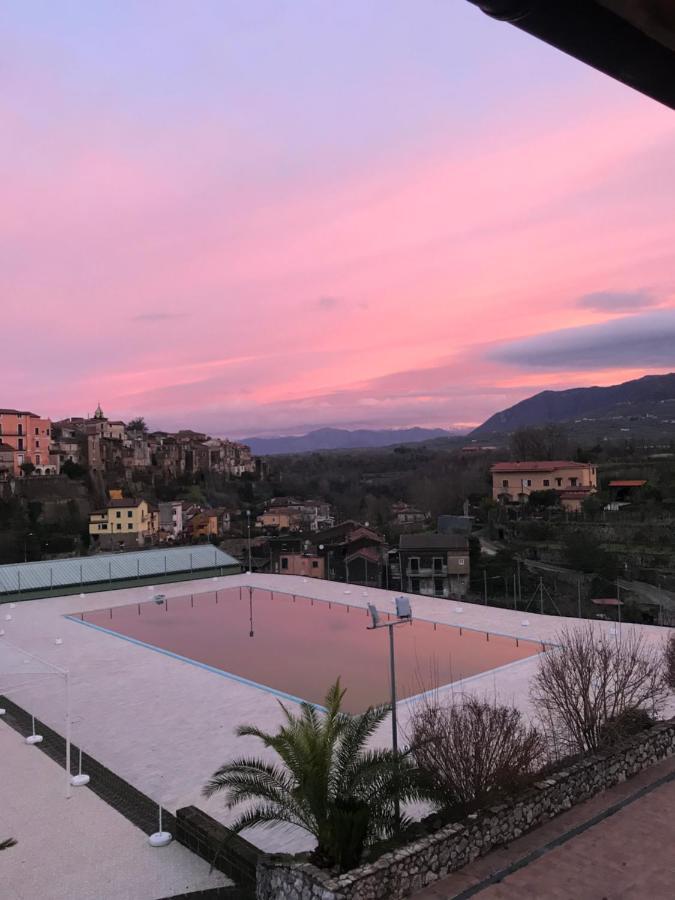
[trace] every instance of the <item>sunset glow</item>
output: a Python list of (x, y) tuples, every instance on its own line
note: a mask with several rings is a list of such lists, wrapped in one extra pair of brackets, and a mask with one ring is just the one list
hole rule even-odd
[(144, 415), (153, 428), (191, 427), (233, 436), (297, 432), (328, 424), (355, 427), (472, 424), (540, 389), (611, 383), (675, 368), (675, 124), (671, 111), (515, 30), (489, 19), (465, 2), (298, 3), (213, 1), (197, 4), (128, 4), (77, 5), (11, 2), (2, 12), (3, 91), (0, 100), (2, 199), (0, 206), (3, 401), (55, 418), (92, 413), (98, 401), (113, 418)]

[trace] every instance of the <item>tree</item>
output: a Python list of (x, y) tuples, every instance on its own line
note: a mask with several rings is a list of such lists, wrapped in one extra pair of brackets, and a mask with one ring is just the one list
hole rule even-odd
[(86, 474), (87, 470), (84, 466), (69, 459), (66, 459), (61, 466), (61, 473), (66, 475), (70, 480), (83, 478)]
[(584, 626), (565, 629), (557, 636), (556, 645), (541, 656), (538, 670), (533, 680), (532, 698), (541, 720), (549, 729), (556, 748), (569, 752), (584, 752), (597, 750), (602, 742), (603, 730), (609, 722), (615, 721), (629, 710), (643, 710), (653, 716), (658, 712), (667, 694), (663, 676), (662, 652), (646, 643), (643, 636), (633, 628), (625, 629), (621, 636), (610, 635), (591, 622)]
[(344, 692), (338, 679), (328, 692), (324, 702), (326, 710), (323, 714), (310, 704), (303, 703), (299, 714), (294, 714), (280, 703), (286, 721), (274, 735), (251, 725), (239, 726), (237, 735), (255, 737), (280, 758), (280, 764), (253, 757), (243, 757), (225, 764), (215, 772), (203, 790), (205, 797), (226, 790), (228, 810), (247, 805), (231, 827), (235, 833), (250, 827), (279, 822), (291, 823), (312, 834), (318, 843), (313, 855), (318, 864), (346, 869), (358, 864), (366, 846), (393, 833), (396, 827), (395, 802), (397, 793), (401, 802), (420, 799), (423, 793), (418, 784), (416, 772), (408, 755), (386, 749), (368, 750), (365, 745), (389, 713), (389, 706), (372, 707), (359, 715), (352, 716), (340, 711)]
[(470, 697), (443, 707), (435, 701), (417, 704), (412, 716), (411, 744), (416, 763), (428, 778), (435, 796), (439, 797), (443, 806), (466, 805), (483, 801), (493, 792), (513, 789), (528, 775), (537, 770), (544, 758), (545, 743), (541, 734), (534, 728), (523, 723), (519, 709)]
[(608, 581), (614, 581), (618, 574), (619, 568), (615, 557), (603, 548), (598, 540), (589, 532), (578, 530), (566, 534), (564, 539), (563, 554), (565, 564), (578, 571), (589, 573), (596, 573)]
[(33, 463), (28, 461), (21, 463), (20, 468), (24, 475), (25, 476), (29, 476), (35, 471), (35, 467)]
[(148, 429), (144, 418), (139, 416), (133, 419), (128, 423), (127, 427), (127, 431), (130, 431), (142, 433), (146, 433)]
[(533, 505), (544, 508), (550, 508), (560, 505), (560, 496), (558, 492), (554, 490), (536, 490), (529, 493), (528, 502)]
[(513, 434), (511, 440), (511, 451), (516, 460), (547, 460), (564, 458), (569, 450), (569, 443), (566, 431), (560, 425), (550, 424), (543, 427), (524, 427), (516, 430)]
[(667, 686), (673, 690), (675, 690), (675, 635), (671, 634), (668, 640), (667, 640), (664, 652), (664, 659), (665, 679)]

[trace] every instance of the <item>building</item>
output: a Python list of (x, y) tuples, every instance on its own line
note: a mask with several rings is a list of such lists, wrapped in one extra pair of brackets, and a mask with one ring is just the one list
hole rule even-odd
[(465, 596), (469, 588), (470, 566), (468, 538), (463, 535), (455, 534), (422, 533), (401, 535), (399, 543), (399, 558), (400, 586), (403, 591), (430, 596), (449, 598)]
[(325, 578), (325, 561), (323, 557), (313, 553), (288, 553), (280, 555), (279, 561), (280, 574), (297, 575), (305, 577), (321, 578)]
[(221, 536), (230, 530), (231, 524), (230, 512), (223, 508), (201, 510), (195, 513), (186, 523), (186, 529), (192, 538), (202, 538), (217, 537)]
[(391, 508), (392, 518), (396, 525), (401, 525), (422, 524), (428, 519), (428, 514), (409, 504), (402, 502), (398, 502), (393, 504)]
[(126, 427), (124, 422), (108, 420), (99, 404), (92, 418), (84, 420), (84, 432), (88, 435), (97, 435), (102, 438), (121, 441), (125, 439), (126, 435)]
[(159, 514), (145, 499), (111, 499), (105, 508), (91, 512), (89, 523), (89, 532), (95, 542), (105, 549), (112, 549), (117, 546), (142, 545), (153, 542), (159, 531)]
[[(24, 465), (33, 465), (32, 475), (49, 475), (58, 474), (60, 470), (60, 460), (58, 454), (52, 450), (52, 424), (50, 419), (42, 418), (31, 412), (13, 409), (0, 409), (0, 442), (5, 446), (4, 455), (9, 476), (22, 477), (25, 473)], [(9, 451), (11, 447), (13, 459), (10, 466), (8, 462)]]
[(597, 490), (597, 470), (593, 464), (561, 460), (563, 461), (535, 461), (499, 462), (491, 467), (493, 499), (503, 502), (525, 502), (532, 492), (553, 490), (561, 493), (561, 501), (565, 492), (575, 494), (575, 503), (581, 495), (586, 496)]
[(331, 505), (325, 501), (315, 500), (300, 500), (290, 497), (277, 497), (270, 501), (269, 506), (256, 520), (257, 527), (268, 528), (274, 528), (278, 530), (318, 532), (323, 529), (334, 527), (335, 521)]
[(385, 582), (385, 571), (387, 550), (385, 538), (370, 528), (352, 520), (348, 520), (312, 536), (312, 542), (319, 554), (325, 558), (326, 577), (331, 580), (336, 580), (376, 587), (382, 586)]
[(160, 539), (174, 541), (179, 539), (183, 531), (183, 505), (181, 501), (169, 501), (158, 503), (159, 523)]
[(298, 507), (278, 506), (271, 506), (256, 518), (256, 526), (265, 529), (274, 529), (278, 531), (293, 531), (298, 532), (302, 530), (302, 516), (301, 511)]

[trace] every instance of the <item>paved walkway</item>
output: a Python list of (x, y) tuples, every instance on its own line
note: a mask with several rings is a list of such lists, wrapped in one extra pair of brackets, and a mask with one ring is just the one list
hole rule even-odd
[(6, 900), (156, 900), (189, 892), (225, 886), (232, 883), (218, 871), (209, 874), (209, 864), (175, 842), (164, 848), (151, 848), (144, 833), (86, 787), (73, 789), (72, 799), (66, 800), (64, 771), (37, 747), (26, 745), (20, 735), (0, 720), (0, 840), (13, 837), (18, 841), (16, 846), (0, 853), (0, 896)]
[(670, 900), (675, 894), (675, 759), (671, 758), (566, 812), (506, 847), (498, 849), (416, 894), (413, 900), (466, 900), (474, 896), (482, 900), (521, 900), (525, 898), (553, 900)]

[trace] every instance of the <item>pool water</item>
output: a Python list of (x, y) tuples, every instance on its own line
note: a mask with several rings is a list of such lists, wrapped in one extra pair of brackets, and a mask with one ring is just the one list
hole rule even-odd
[[(159, 604), (151, 601), (76, 614), (72, 618), (210, 667), (286, 696), (321, 704), (327, 689), (339, 675), (346, 690), (345, 710), (358, 713), (370, 705), (387, 702), (390, 695), (388, 629), (369, 630), (370, 618), (363, 608), (260, 589), (242, 587), (169, 598)], [(428, 622), (417, 619), (395, 627), (397, 695), (401, 700), (537, 654), (543, 649), (540, 643)], [(386, 609), (381, 620), (387, 621)]]

